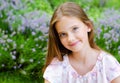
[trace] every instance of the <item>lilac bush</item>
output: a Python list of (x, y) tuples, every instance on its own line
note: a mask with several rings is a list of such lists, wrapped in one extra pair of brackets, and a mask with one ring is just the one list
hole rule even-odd
[[(46, 0), (44, 2), (41, 0), (40, 1), (36, 0), (0, 0), (0, 24), (1, 22), (0, 29), (0, 69), (1, 73), (3, 70), (4, 72), (11, 71), (16, 71), (21, 74), (31, 76), (35, 78), (36, 79), (34, 80), (39, 79), (41, 83), (42, 76), (42, 72), (41, 72), (44, 62), (46, 53), (47, 41), (47, 35), (50, 17), (50, 15), (39, 8), (42, 8), (37, 6), (44, 6), (44, 9), (47, 9), (46, 7), (48, 7), (48, 8), (47, 12), (49, 10), (51, 12), (49, 5), (50, 4), (46, 4)], [(112, 53), (118, 58), (119, 58), (120, 52), (120, 44), (119, 46), (120, 38), (120, 12), (116, 11), (118, 10), (111, 9), (107, 9), (109, 10), (105, 10), (102, 14), (102, 18), (101, 16), (96, 23), (96, 40), (95, 40), (99, 46), (106, 50), (107, 50)], [(94, 15), (93, 20), (100, 16), (100, 11), (95, 8), (96, 9), (91, 10), (91, 12), (97, 11), (99, 14)], [(41, 4), (37, 4), (38, 2), (43, 3)], [(89, 10), (90, 7), (87, 7), (89, 8), (85, 11)], [(93, 15), (93, 13), (90, 13), (90, 15)]]
[(42, 74), (41, 70), (43, 66), (45, 56), (46, 52), (47, 39), (47, 35), (50, 16), (48, 13), (35, 9), (36, 10), (31, 10), (27, 9), (30, 8), (26, 6), (28, 2), (29, 3), (31, 4), (35, 2), (32, 0), (24, 0), (26, 1), (20, 0), (0, 0), (0, 23), (1, 21), (0, 30), (0, 70), (3, 71), (18, 71), (18, 73), (20, 73), (24, 75), (34, 76), (35, 77), (41, 79)]
[(120, 55), (119, 57), (120, 53), (120, 14), (119, 10), (116, 10), (113, 8), (109, 9), (106, 9), (102, 14), (101, 18), (98, 19), (98, 25), (96, 22), (96, 28), (97, 26), (96, 31), (96, 41), (103, 49), (108, 51), (113, 54), (119, 59)]
[[(43, 28), (48, 26), (48, 24), (50, 16), (46, 13), (40, 10), (35, 9), (31, 11), (30, 10), (28, 11), (27, 12), (28, 8), (26, 5), (27, 3), (31, 3), (31, 4), (35, 2), (31, 0), (24, 0), (26, 1), (18, 0), (11, 0), (9, 1), (5, 0), (1, 0), (0, 3), (1, 3), (0, 8), (0, 15), (1, 19), (3, 17), (5, 17), (5, 19), (3, 21), (8, 23), (9, 25), (9, 27), (8, 27), (11, 31), (17, 29), (19, 31), (23, 31), (23, 33), (25, 29), (28, 28), (33, 29), (31, 30), (41, 31), (41, 29), (43, 33), (46, 33), (47, 29), (48, 28)], [(5, 16), (3, 16), (2, 12), (3, 14), (4, 12)]]

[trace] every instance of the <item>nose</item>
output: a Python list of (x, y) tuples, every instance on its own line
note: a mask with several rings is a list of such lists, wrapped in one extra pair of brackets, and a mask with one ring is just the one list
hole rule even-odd
[(70, 33), (69, 35), (68, 33), (68, 42), (70, 42), (70, 43), (74, 41), (75, 40), (75, 36), (74, 35)]

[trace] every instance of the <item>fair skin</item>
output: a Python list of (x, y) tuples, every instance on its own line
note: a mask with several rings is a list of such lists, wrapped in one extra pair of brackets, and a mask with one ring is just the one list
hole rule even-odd
[[(94, 49), (90, 47), (90, 45), (88, 39), (88, 32), (90, 32), (92, 28), (93, 27), (89, 27), (89, 26), (84, 24), (83, 22), (78, 19), (73, 17), (68, 17), (64, 16), (57, 22), (56, 27), (56, 29), (58, 33), (60, 40), (64, 47), (72, 51), (72, 52), (69, 57), (69, 61), (71, 65), (76, 71), (80, 76), (81, 74), (81, 76), (86, 74), (90, 72), (93, 68), (97, 60), (98, 54), (99, 56), (100, 51)], [(115, 79), (110, 83), (116, 83), (120, 82), (120, 77), (119, 77)], [(46, 80), (45, 79), (45, 83), (51, 83)]]
[[(93, 69), (94, 66), (96, 62), (98, 54), (99, 54), (99, 51), (96, 50), (90, 47), (88, 39), (88, 33), (91, 29), (91, 27), (89, 27), (83, 23), (83, 22), (76, 18), (72, 17), (64, 17), (66, 16), (62, 17), (58, 23), (56, 25), (56, 29), (59, 35), (60, 40), (63, 45), (63, 46), (72, 51), (72, 54), (70, 54), (69, 59), (70, 62), (72, 67), (76, 70), (78, 74), (83, 75), (84, 75)], [(86, 50), (87, 48), (87, 52)]]
[(58, 23), (57, 21), (56, 28), (56, 29), (59, 35), (60, 40), (64, 47), (65, 47), (70, 50), (74, 53), (78, 53), (80, 49), (84, 48), (82, 47), (86, 48), (90, 48), (88, 40), (87, 32), (89, 32), (90, 28), (89, 28), (83, 23), (77, 19), (72, 17), (64, 17), (66, 16), (62, 17), (60, 21)]
[(51, 83), (49, 81), (45, 80), (44, 83)]

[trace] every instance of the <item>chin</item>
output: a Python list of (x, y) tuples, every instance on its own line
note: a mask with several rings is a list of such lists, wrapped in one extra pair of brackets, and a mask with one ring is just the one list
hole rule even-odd
[(80, 52), (82, 50), (80, 49), (75, 49), (70, 51), (74, 52)]

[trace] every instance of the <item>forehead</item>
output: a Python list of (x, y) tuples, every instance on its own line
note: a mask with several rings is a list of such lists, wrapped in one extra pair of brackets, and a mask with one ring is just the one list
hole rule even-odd
[(55, 25), (57, 32), (58, 32), (62, 30), (65, 30), (71, 28), (69, 27), (78, 26), (83, 26), (84, 24), (81, 20), (75, 17), (70, 17), (64, 16), (56, 23), (56, 27)]

